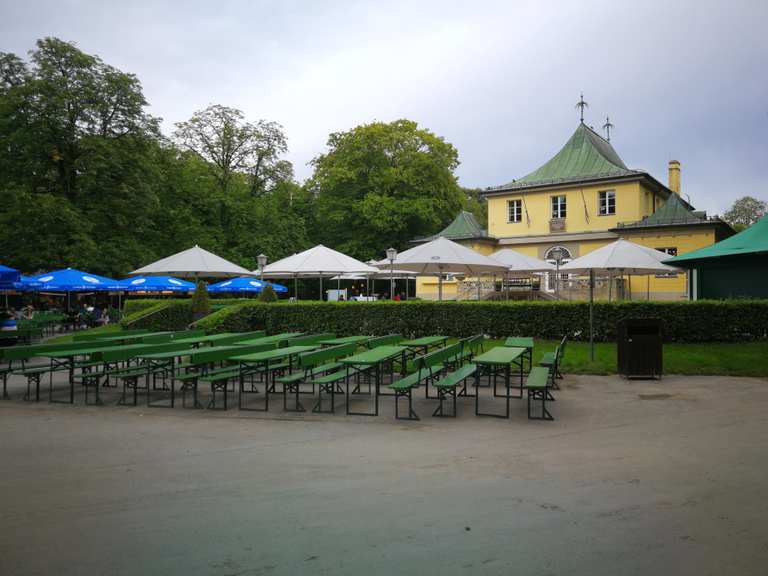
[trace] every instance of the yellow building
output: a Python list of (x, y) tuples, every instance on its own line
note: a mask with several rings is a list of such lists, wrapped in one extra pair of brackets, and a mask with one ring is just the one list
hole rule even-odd
[[(681, 254), (710, 245), (734, 233), (725, 222), (697, 211), (680, 197), (680, 162), (669, 162), (669, 184), (665, 186), (645, 171), (628, 169), (610, 143), (582, 122), (560, 151), (541, 167), (522, 178), (501, 186), (486, 189), (484, 195), (488, 203), (488, 229), (475, 234), (478, 238), (455, 239), (487, 255), (497, 249), (508, 248), (552, 262), (553, 249), (558, 248), (564, 263), (605, 245), (620, 237), (675, 255)], [(686, 297), (686, 279), (682, 272), (678, 276), (628, 279), (615, 279), (611, 289), (616, 296), (629, 298), (682, 299)], [(425, 280), (417, 284), (417, 296), (430, 299), (434, 297), (432, 284)], [(565, 276), (562, 282), (575, 288), (569, 293), (578, 295), (580, 283)], [(541, 288), (554, 291), (555, 278), (546, 278)], [(450, 294), (461, 297), (461, 286), (455, 286)]]

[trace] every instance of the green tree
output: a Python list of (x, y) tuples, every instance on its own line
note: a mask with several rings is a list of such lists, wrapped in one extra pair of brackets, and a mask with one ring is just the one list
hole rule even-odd
[(750, 226), (762, 217), (768, 212), (768, 202), (748, 196), (745, 196), (735, 201), (729, 210), (723, 214), (723, 219), (730, 224), (737, 230), (742, 230)]
[(361, 260), (380, 256), (389, 245), (402, 249), (415, 237), (435, 232), (450, 221), (463, 206), (463, 197), (454, 172), (458, 164), (458, 153), (452, 145), (410, 120), (399, 120), (389, 123), (376, 122), (357, 127), (349, 131), (331, 134), (328, 141), (329, 151), (313, 159), (314, 173), (307, 186), (317, 197), (317, 239)]
[(246, 122), (242, 111), (219, 105), (212, 105), (205, 109), (195, 112), (188, 121), (177, 123), (174, 135), (176, 142), (183, 148), (191, 151), (210, 164), (214, 171), (222, 189), (227, 191), (235, 173), (240, 172), (247, 174), (251, 191), (256, 197), (268, 192), (279, 182), (293, 179), (293, 169), (290, 162), (280, 159), (280, 155), (287, 151), (287, 143), (282, 127), (278, 123), (262, 120), (252, 123)]
[(198, 281), (192, 297), (191, 306), (194, 319), (198, 319), (210, 313), (210, 307), (209, 296), (206, 283), (202, 281)]
[(273, 302), (278, 300), (278, 297), (274, 289), (271, 284), (266, 284), (259, 294), (258, 299), (261, 302)]

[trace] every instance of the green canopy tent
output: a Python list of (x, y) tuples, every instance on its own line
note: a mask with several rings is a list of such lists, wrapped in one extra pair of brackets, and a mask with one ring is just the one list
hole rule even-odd
[(691, 270), (689, 277), (689, 295), (692, 300), (705, 299), (748, 298), (768, 298), (768, 214), (750, 227), (735, 235), (707, 247), (664, 261), (666, 264)]

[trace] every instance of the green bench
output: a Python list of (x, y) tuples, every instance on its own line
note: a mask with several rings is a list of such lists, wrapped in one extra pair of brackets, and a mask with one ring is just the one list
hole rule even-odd
[[(283, 386), (283, 397), (284, 411), (295, 412), (306, 412), (299, 399), (301, 384), (306, 383), (312, 384), (312, 394), (314, 394), (315, 386), (326, 386), (344, 378), (346, 374), (346, 370), (338, 370), (344, 366), (337, 360), (355, 353), (357, 346), (354, 342), (305, 353), (299, 355), (297, 370), (289, 374), (280, 377), (275, 380)], [(294, 408), (288, 408), (287, 399), (289, 394), (295, 396)]]
[[(528, 375), (524, 388), (527, 392), (527, 411), (529, 419), (550, 420), (554, 419), (546, 406), (546, 402), (554, 400), (550, 390), (550, 384), (554, 380), (553, 365), (549, 367), (539, 366), (532, 368)], [(537, 416), (532, 414), (532, 402), (540, 401), (541, 405), (541, 415)]]
[(562, 339), (554, 352), (548, 352), (544, 354), (539, 362), (539, 366), (551, 369), (550, 370), (551, 376), (551, 387), (554, 389), (559, 389), (556, 379), (563, 379), (563, 376), (560, 369), (560, 365), (565, 352), (567, 341), (567, 335), (562, 337)]
[(211, 386), (212, 397), (209, 406), (216, 410), (216, 393), (221, 390), (224, 394), (224, 409), (228, 408), (227, 385), (239, 377), (239, 365), (233, 364), (228, 364), (229, 358), (242, 354), (277, 349), (278, 341), (259, 344), (218, 346), (190, 350), (189, 361), (180, 366), (184, 371), (175, 375), (174, 380), (181, 383), (180, 390), (182, 394), (182, 406), (186, 408), (186, 395), (191, 390), (193, 394), (193, 408), (203, 408), (198, 399), (198, 384), (203, 382)]
[[(457, 343), (415, 358), (413, 372), (393, 382), (388, 387), (394, 392), (395, 400), (395, 419), (421, 420), (412, 407), (412, 393), (414, 389), (420, 386), (423, 381), (426, 385), (426, 397), (429, 398), (429, 381), (436, 381), (448, 361), (461, 354), (461, 345)], [(400, 416), (399, 405), (402, 398), (408, 399), (408, 416)]]
[[(477, 368), (476, 364), (468, 363), (458, 367), (441, 378), (433, 384), (438, 393), (438, 397), (439, 403), (432, 415), (434, 417), (456, 417), (457, 413), (457, 396), (462, 395), (466, 395), (466, 383), (467, 379), (475, 375)], [(452, 398), (452, 412), (448, 415), (444, 409), (444, 401), (448, 398)], [(462, 389), (458, 390), (460, 384)]]

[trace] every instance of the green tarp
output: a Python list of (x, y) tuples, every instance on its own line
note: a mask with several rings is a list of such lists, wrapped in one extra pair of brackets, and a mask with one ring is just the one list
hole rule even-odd
[(753, 225), (738, 234), (707, 247), (664, 261), (664, 263), (674, 266), (689, 268), (699, 265), (702, 261), (715, 258), (763, 253), (768, 253), (768, 214)]

